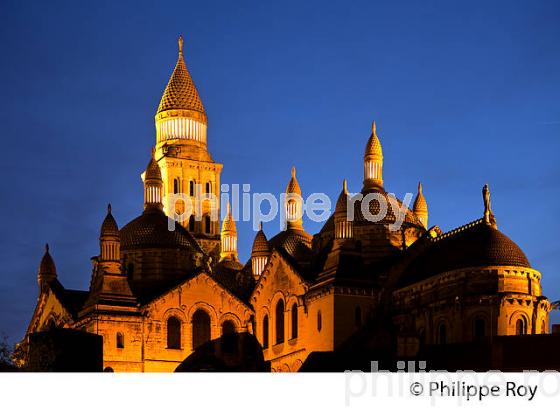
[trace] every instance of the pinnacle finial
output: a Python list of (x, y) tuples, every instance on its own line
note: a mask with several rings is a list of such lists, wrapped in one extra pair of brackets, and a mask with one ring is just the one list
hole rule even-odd
[(295, 166), (292, 166), (291, 172), (292, 178), (295, 178), (296, 176), (296, 170)]
[(421, 180), (418, 184), (418, 193), (421, 194), (422, 194), (422, 185)]
[(230, 203), (228, 200), (227, 207), (227, 216), (230, 217), (231, 215), (231, 208)]
[(152, 147), (151, 151), (151, 155), (152, 159), (155, 159), (155, 151), (156, 151), (155, 147)]
[(375, 119), (372, 123), (372, 135), (376, 136), (376, 124)]
[(346, 193), (348, 192), (347, 187), (347, 181), (345, 178), (343, 181), (343, 192)]
[(259, 230), (262, 231), (263, 229), (263, 225), (262, 220), (259, 224)]
[(179, 53), (181, 55), (183, 55), (183, 39), (182, 35), (179, 35), (178, 41)]
[(111, 214), (112, 212), (112, 207), (110, 203), (109, 203), (107, 207), (108, 214)]
[(48, 253), (49, 251), (49, 245), (47, 242), (45, 245), (45, 252)]

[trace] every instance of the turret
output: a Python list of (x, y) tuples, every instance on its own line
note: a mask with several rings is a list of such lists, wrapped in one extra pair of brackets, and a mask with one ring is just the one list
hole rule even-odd
[(348, 220), (348, 200), (349, 198), (346, 179), (344, 179), (343, 184), (342, 190), (337, 201), (334, 214), (335, 234), (335, 239), (347, 239), (353, 237), (353, 221)]
[(227, 212), (226, 216), (223, 221), (222, 225), (221, 236), (221, 244), (220, 261), (226, 259), (238, 261), (237, 246), (237, 233), (235, 221), (233, 218), (229, 202), (228, 203), (227, 208)]
[(161, 170), (155, 158), (155, 150), (152, 150), (152, 155), (145, 172), (143, 175), (144, 187), (144, 210), (155, 209), (163, 210), (163, 184)]
[(118, 226), (112, 214), (111, 204), (109, 204), (107, 210), (107, 214), (102, 224), (100, 232), (100, 250), (99, 265), (104, 271), (114, 273), (120, 273), (121, 269), (120, 258), (120, 238)]
[(287, 224), (287, 229), (303, 230), (303, 222), (302, 218), (303, 214), (303, 202), (301, 194), (301, 189), (296, 177), (296, 171), (295, 167), (292, 167), (292, 171), (291, 178), (286, 189), (285, 212)]
[(256, 280), (261, 275), (270, 257), (271, 249), (265, 234), (264, 233), (262, 223), (261, 223), (258, 231), (253, 242), (252, 250), (251, 254), (251, 258), (252, 272)]
[(428, 208), (426, 200), (423, 194), (422, 188), (422, 184), (423, 183), (419, 182), (418, 187), (418, 192), (413, 205), (413, 210), (415, 214), (421, 222), (424, 228), (428, 229)]
[(372, 124), (372, 131), (365, 149), (364, 160), (364, 171), (363, 192), (375, 190), (383, 189), (383, 178), (382, 174), (383, 162), (383, 156), (381, 144), (376, 132), (376, 124), (374, 120)]

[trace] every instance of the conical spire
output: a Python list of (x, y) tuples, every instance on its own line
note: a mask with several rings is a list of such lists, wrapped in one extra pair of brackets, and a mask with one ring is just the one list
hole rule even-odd
[(383, 188), (383, 178), (382, 174), (383, 162), (383, 154), (381, 144), (376, 132), (376, 124), (373, 120), (371, 134), (367, 143), (364, 155), (364, 183), (363, 192)]
[(422, 185), (421, 181), (418, 184), (418, 192), (414, 202), (413, 209), (414, 212), (425, 228), (427, 229), (428, 225), (428, 209), (427, 202), (423, 194)]
[(38, 280), (40, 287), (43, 282), (46, 283), (52, 280), (57, 278), (56, 266), (52, 257), (49, 251), (49, 247), (48, 242), (45, 246), (45, 252), (42, 258), (39, 266), (38, 275)]
[(251, 257), (266, 256), (270, 256), (270, 246), (268, 242), (267, 238), (263, 230), (262, 221), (260, 224), (260, 228), (255, 237), (252, 246)]
[(235, 221), (232, 216), (230, 203), (228, 201), (227, 208), (226, 216), (224, 219), (222, 225), (222, 236), (224, 233), (233, 234), (237, 234)]
[(295, 166), (292, 166), (291, 173), (291, 178), (286, 189), (286, 193), (289, 194), (296, 194), (301, 195), (301, 189), (296, 177), (296, 170)]
[(119, 235), (119, 231), (118, 226), (112, 214), (112, 209), (111, 204), (108, 204), (107, 210), (107, 214), (102, 224), (100, 232), (100, 237), (117, 236)]
[(347, 208), (348, 197), (347, 182), (345, 178), (343, 181), (343, 185), (342, 190), (338, 198), (335, 208), (335, 213), (345, 212), (346, 214)]
[(157, 112), (156, 116), (165, 111), (174, 110), (192, 110), (204, 115), (204, 120), (206, 120), (205, 111), (197, 89), (185, 64), (183, 53), (183, 39), (180, 35), (178, 41), (179, 49), (177, 63), (162, 96)]
[(364, 158), (372, 158), (372, 157), (376, 158), (383, 159), (383, 155), (382, 148), (381, 144), (376, 132), (376, 123), (377, 122), (373, 121), (372, 126), (372, 131), (367, 143)]

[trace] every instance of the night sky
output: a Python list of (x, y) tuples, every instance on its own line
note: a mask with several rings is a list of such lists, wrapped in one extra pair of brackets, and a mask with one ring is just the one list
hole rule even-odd
[[(97, 255), (99, 229), (109, 201), (120, 227), (141, 213), (143, 204), (141, 176), (155, 141), (154, 113), (177, 58), (177, 35), (184, 34), (185, 58), (209, 117), (208, 146), (215, 160), (224, 164), (222, 183), (250, 183), (254, 192), (283, 192), (294, 164), (304, 194), (324, 191), (335, 201), (345, 177), (352, 192), (361, 190), (363, 152), (374, 118), (384, 150), (385, 189), (401, 197), (422, 181), (430, 212), (430, 224), (449, 230), (483, 216), (482, 187), (488, 181), (499, 228), (522, 247), (534, 267), (542, 272), (544, 292), (552, 301), (560, 299), (559, 219), (560, 141), (560, 1), (450, 1), (282, 2), (272, 5), (261, 1), (133, 2), (32, 2), (0, 0), (0, 109), (1, 137), (0, 331), (15, 342), (23, 336), (39, 293), (35, 275), (47, 241), (65, 287), (86, 289), (90, 281), (92, 255)], [(254, 235), (250, 222), (238, 223), (240, 259), (247, 260)], [(278, 232), (278, 222), (264, 226), (269, 237)], [(306, 230), (315, 234), (321, 226), (305, 221)]]

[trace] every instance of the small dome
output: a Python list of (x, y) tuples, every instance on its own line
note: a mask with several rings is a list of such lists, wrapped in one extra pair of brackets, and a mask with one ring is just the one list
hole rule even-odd
[(413, 209), (415, 213), (426, 213), (428, 212), (428, 208), (427, 203), (422, 191), (422, 186), (421, 181), (418, 185), (418, 193), (414, 202)]
[(439, 236), (430, 239), (433, 243), (410, 264), (403, 277), (403, 285), (410, 284), (430, 277), (440, 273), (466, 268), (480, 268), (492, 266), (511, 266), (531, 268), (529, 261), (524, 253), (517, 244), (497, 229), (490, 226), (481, 219), (474, 222)]
[(312, 235), (311, 235), (303, 230), (292, 230), (288, 230), (282, 231), (269, 240), (269, 244), (278, 249), (282, 249), (297, 261), (304, 261), (309, 260), (311, 253)]
[(53, 259), (49, 252), (49, 246), (47, 243), (45, 246), (45, 252), (41, 260), (39, 267), (39, 272), (38, 272), (40, 276), (56, 276), (56, 267)]
[(199, 245), (189, 232), (179, 224), (171, 220), (175, 225), (175, 230), (171, 232), (168, 228), (168, 223), (170, 220), (162, 211), (156, 208), (150, 208), (141, 215), (124, 226), (120, 231), (121, 245), (121, 250), (156, 248), (189, 249), (195, 251), (201, 251)]
[(368, 141), (365, 151), (364, 158), (369, 158), (374, 157), (379, 158), (383, 158), (382, 147), (379, 139), (376, 134), (376, 125), (375, 120), (372, 125), (372, 132)]
[(145, 172), (145, 180), (148, 181), (146, 180), (162, 181), (162, 177), (161, 170), (156, 160), (155, 159), (155, 150), (152, 150), (152, 155)]
[(270, 246), (262, 228), (262, 223), (260, 229), (257, 233), (254, 239), (252, 248), (251, 257), (266, 256), (270, 255)]
[(296, 171), (295, 167), (292, 167), (292, 175), (288, 185), (286, 189), (286, 193), (288, 194), (292, 193), (293, 194), (297, 194), (301, 196), (302, 191), (296, 177)]
[(119, 231), (118, 226), (112, 214), (111, 203), (108, 206), (108, 211), (106, 216), (102, 224), (100, 237), (107, 236), (119, 236)]

